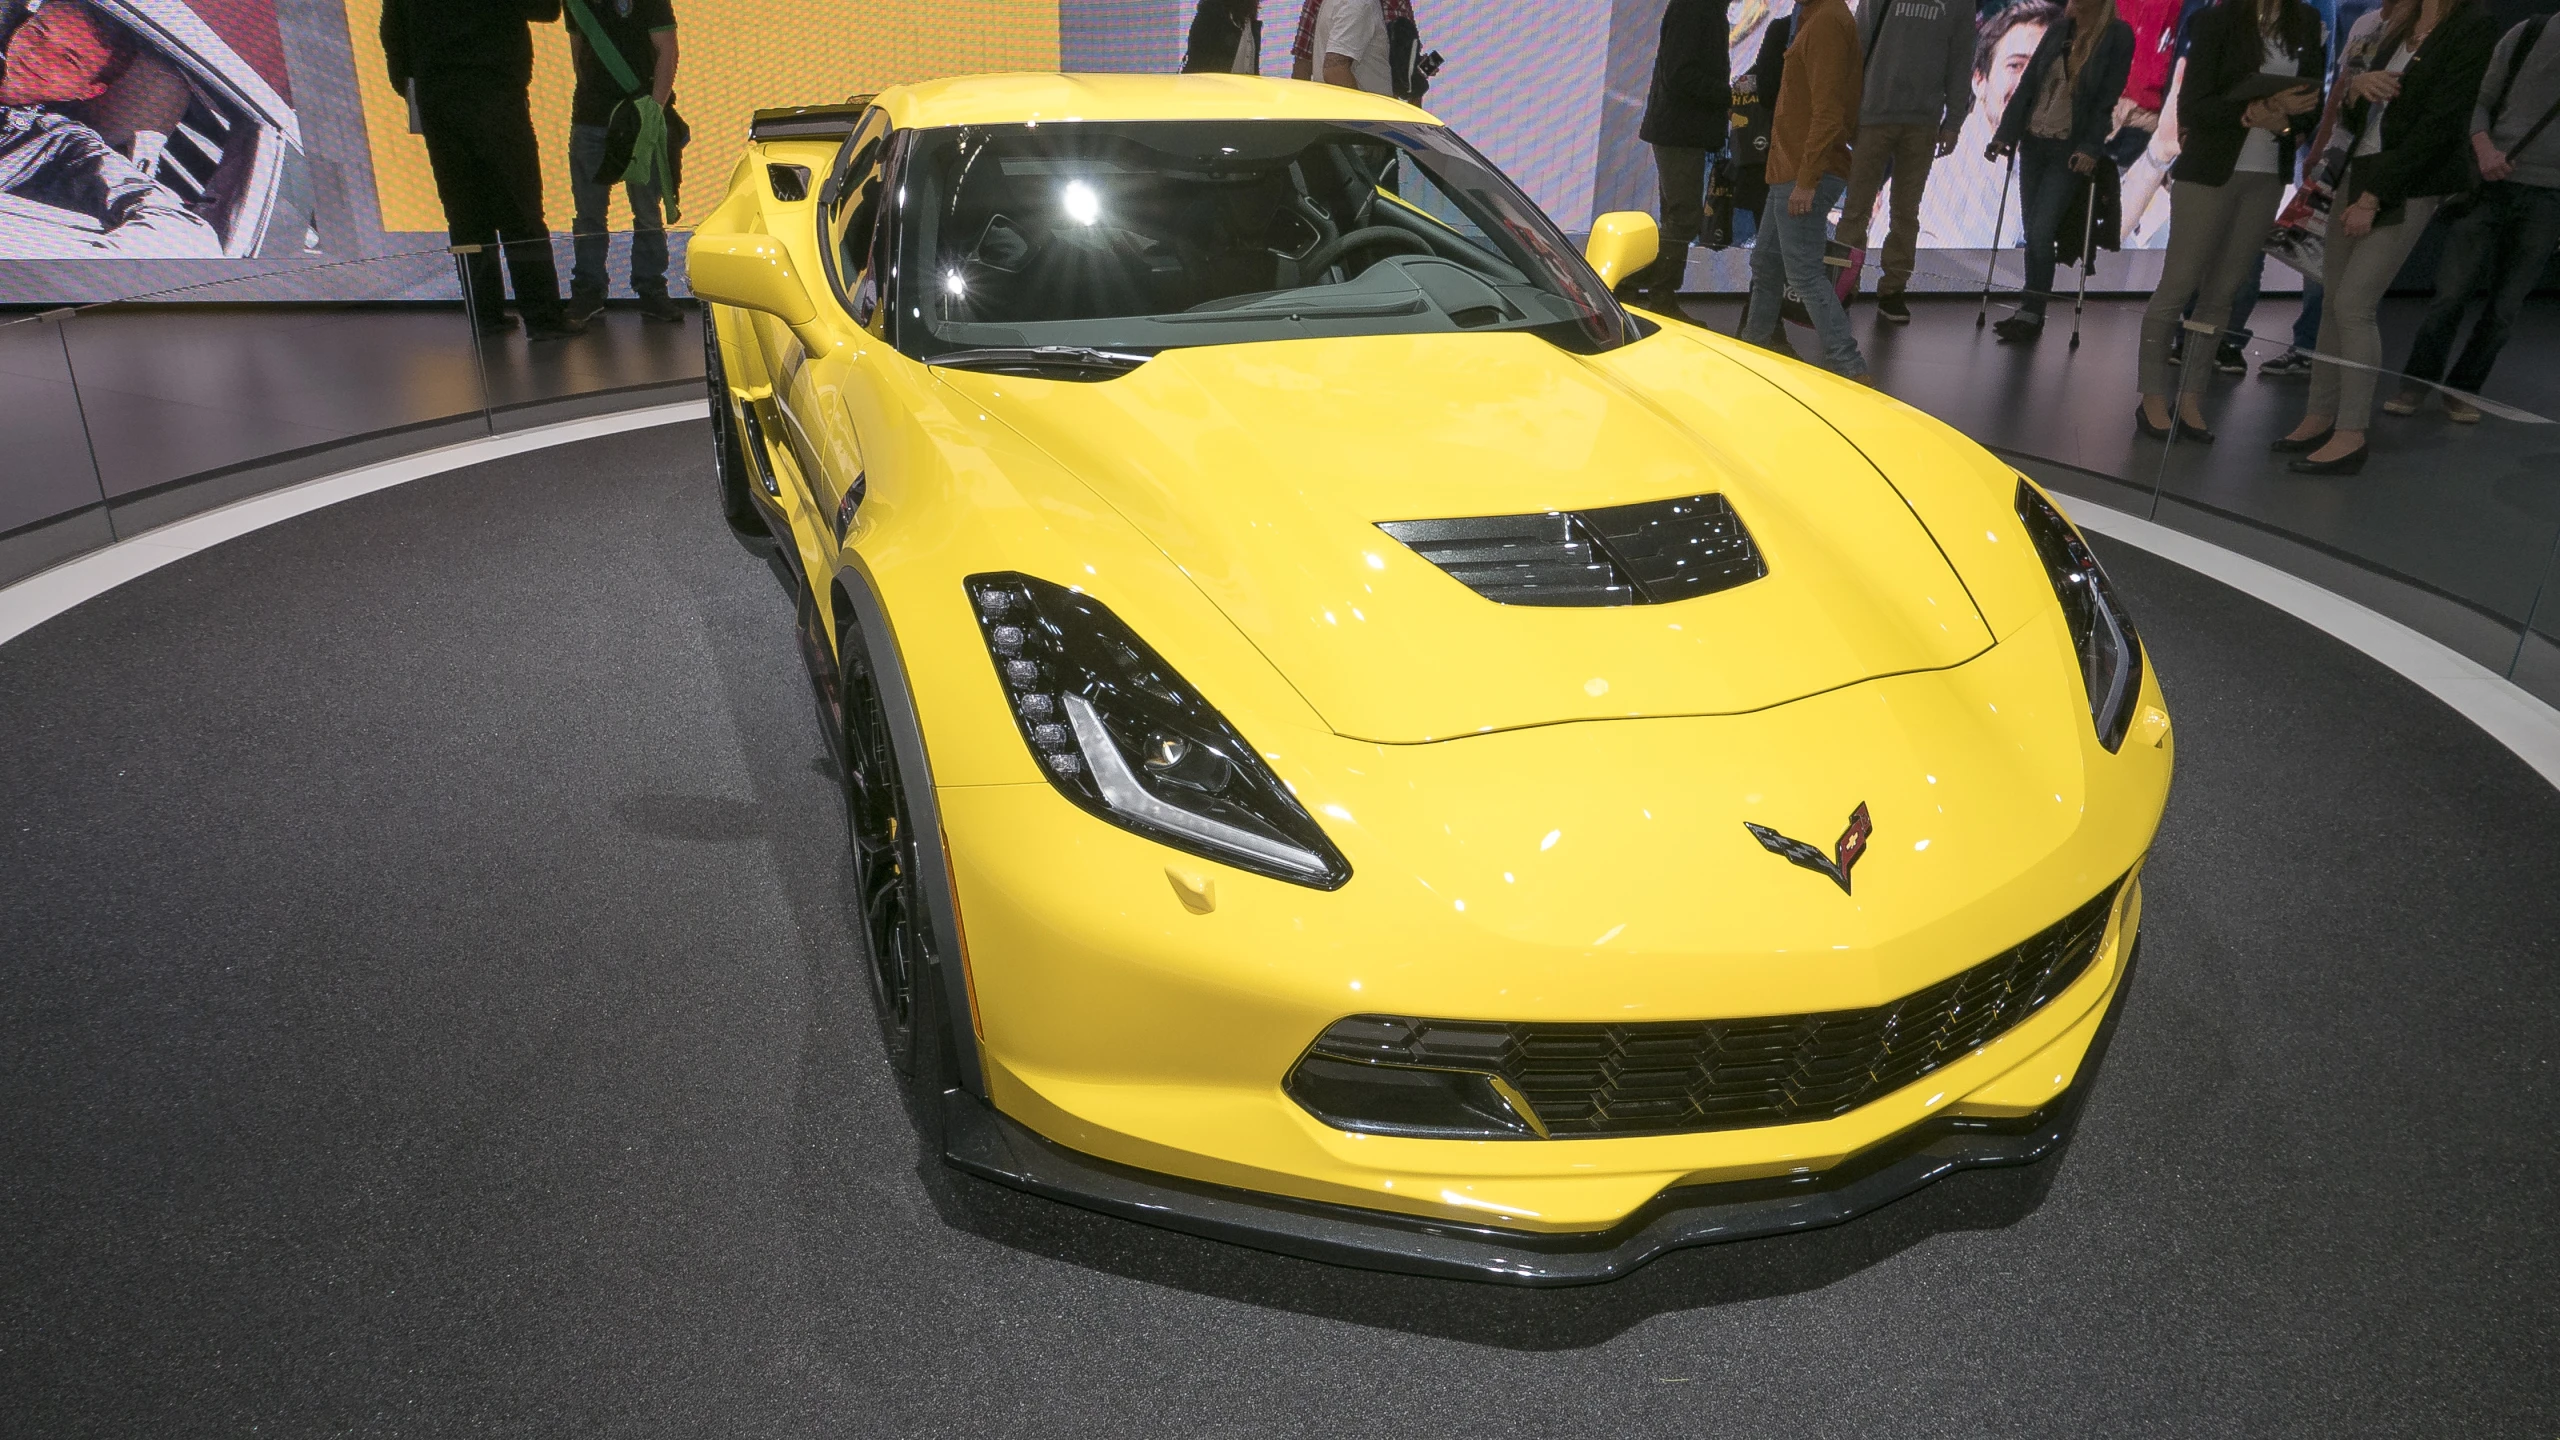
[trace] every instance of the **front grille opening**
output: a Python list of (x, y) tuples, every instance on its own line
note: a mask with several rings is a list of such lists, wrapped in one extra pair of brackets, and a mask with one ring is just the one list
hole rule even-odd
[[(1861, 1010), (1723, 1020), (1613, 1024), (1545, 1024), (1434, 1020), (1378, 1015), (1351, 1016), (1328, 1026), (1292, 1072), (1286, 1087), (1310, 1111), (1337, 1128), (1383, 1133), (1490, 1138), (1634, 1136), (1742, 1129), (1832, 1119), (1919, 1080), (2010, 1031), (2084, 974), (2103, 942), (2121, 879), (2044, 931), (1976, 966), (1886, 1005)], [(1386, 1098), (1389, 1073), (1480, 1077), (1488, 1094), (1517, 1124), (1476, 1121), (1455, 1101), (1432, 1112), (1434, 1129), (1406, 1128)], [(1464, 1089), (1454, 1079), (1429, 1082), (1456, 1096)]]
[(1711, 494), (1580, 511), (1383, 523), (1378, 527), (1484, 597), (1504, 604), (1589, 607), (1669, 603), (1731, 588), (1765, 576), (1768, 567), (1744, 524), (1721, 494)]

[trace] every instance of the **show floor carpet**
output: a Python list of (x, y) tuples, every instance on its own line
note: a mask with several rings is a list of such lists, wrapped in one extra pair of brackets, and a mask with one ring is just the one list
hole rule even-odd
[(1963, 1176), (1844, 1229), (1680, 1254), (1611, 1286), (1541, 1293), (1332, 1270), (1105, 1219), (951, 1175), (923, 1155), (892, 1094), (850, 930), (842, 815), (777, 586), (719, 523), (697, 425), (458, 471), (313, 514), (162, 569), (0, 648), (0, 1112), (0, 1430), (22, 1435), (459, 1434), (1207, 1436), (1876, 1434), (2544, 1435), (2560, 1426), (2560, 1102), (2550, 1033), (2560, 1006), (2560, 797), (2457, 715), (2321, 634), (2186, 572), (2109, 547), (2177, 712), (2182, 774), (2150, 871), (2142, 968), (2077, 1144), (2023, 1196)]

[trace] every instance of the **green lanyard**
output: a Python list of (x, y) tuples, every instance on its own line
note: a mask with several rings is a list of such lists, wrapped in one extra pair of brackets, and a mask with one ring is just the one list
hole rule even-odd
[(622, 56), (618, 47), (605, 34), (600, 23), (581, 0), (564, 0), (567, 10), (582, 32), (590, 50), (596, 54), (612, 78), (629, 99), (645, 95), (646, 91)]
[(586, 41), (636, 111), (639, 124), (630, 162), (621, 178), (627, 183), (656, 188), (668, 222), (678, 219), (677, 200), (669, 159), (664, 111), (648, 93), (583, 0), (564, 0), (564, 4)]

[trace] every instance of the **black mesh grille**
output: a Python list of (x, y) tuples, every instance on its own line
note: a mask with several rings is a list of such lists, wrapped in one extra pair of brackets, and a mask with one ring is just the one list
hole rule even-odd
[(1371, 1015), (1351, 1017), (1328, 1027), (1309, 1054), (1365, 1064), (1479, 1072), (1497, 1077), (1524, 1098), (1550, 1136), (1610, 1136), (1727, 1130), (1819, 1120), (1841, 1115), (1952, 1063), (2013, 1028), (2083, 974), (2103, 940), (2118, 882), (2043, 932), (1962, 973), (1884, 1006), (1864, 1010), (1726, 1020), (1621, 1024), (1538, 1024), (1442, 1021)]
[(1380, 528), (1488, 599), (1510, 604), (1553, 606), (1607, 606), (1672, 602), (1729, 588), (1766, 575), (1766, 565), (1742, 522), (1721, 495), (1704, 495), (1585, 511), (1384, 523)]

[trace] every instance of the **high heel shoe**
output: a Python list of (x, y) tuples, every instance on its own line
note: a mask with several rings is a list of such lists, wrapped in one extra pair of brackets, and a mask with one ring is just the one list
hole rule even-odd
[(2139, 434), (2146, 438), (2167, 440), (2173, 435), (2176, 423), (2174, 412), (2170, 425), (2164, 426), (2155, 425), (2148, 419), (2146, 406), (2138, 403), (2135, 413), (2135, 418)]
[(2368, 443), (2345, 455), (2327, 461), (2299, 458), (2290, 461), (2288, 467), (2292, 472), (2313, 475), (2354, 475), (2360, 473), (2365, 463), (2370, 447)]
[(2334, 426), (2311, 436), (2299, 439), (2289, 438), (2280, 438), (2270, 444), (2270, 452), (2282, 454), (2307, 454), (2323, 447), (2334, 434)]
[(2173, 414), (2173, 424), (2182, 438), (2190, 439), (2200, 443), (2209, 445), (2215, 442), (2216, 435), (2211, 429), (2187, 421)]

